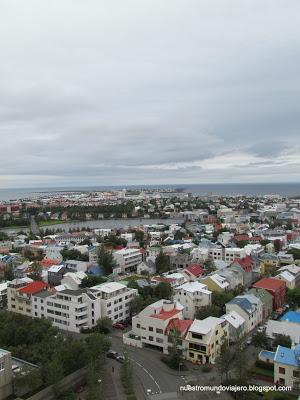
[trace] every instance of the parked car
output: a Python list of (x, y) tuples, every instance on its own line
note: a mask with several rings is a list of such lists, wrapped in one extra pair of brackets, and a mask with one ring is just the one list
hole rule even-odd
[(116, 323), (111, 326), (116, 329), (124, 330), (125, 328), (124, 324), (120, 323)]
[(125, 361), (125, 357), (122, 355), (118, 355), (116, 358), (117, 361), (121, 363), (123, 363)]
[(117, 359), (118, 355), (119, 356), (118, 352), (111, 350), (109, 350), (106, 355), (108, 358)]

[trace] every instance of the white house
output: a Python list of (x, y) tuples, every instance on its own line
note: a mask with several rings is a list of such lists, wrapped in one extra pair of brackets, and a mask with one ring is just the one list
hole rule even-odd
[(230, 302), (226, 303), (226, 313), (234, 311), (242, 317), (245, 321), (245, 333), (247, 333), (254, 329), (257, 325), (261, 323), (263, 319), (263, 305), (260, 299), (252, 294), (242, 295), (237, 296), (233, 299)]
[(168, 339), (165, 332), (170, 320), (177, 318), (183, 320), (183, 306), (179, 303), (175, 301), (165, 300), (160, 300), (148, 306), (137, 315), (132, 318), (132, 334), (138, 337), (142, 346), (146, 344), (160, 348), (163, 352), (168, 353)]
[(175, 288), (174, 299), (184, 306), (183, 314), (184, 318), (190, 319), (194, 319), (196, 311), (200, 308), (204, 306), (210, 305), (212, 300), (212, 292), (208, 289), (206, 285), (196, 281), (194, 282), (189, 282)]

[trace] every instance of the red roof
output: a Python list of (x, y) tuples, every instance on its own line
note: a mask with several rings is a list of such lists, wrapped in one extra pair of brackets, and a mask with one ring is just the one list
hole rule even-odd
[(170, 320), (166, 329), (165, 334), (167, 334), (171, 331), (170, 330), (174, 329), (180, 332), (184, 338), (188, 330), (193, 322), (193, 320), (180, 320), (179, 318), (175, 318), (171, 320)]
[(247, 272), (251, 272), (253, 264), (254, 263), (251, 257), (252, 256), (247, 256), (241, 259), (238, 259), (238, 258), (234, 260), (233, 264), (239, 264), (244, 271)]
[(204, 272), (204, 271), (203, 267), (199, 264), (192, 264), (185, 268), (184, 272), (185, 271), (186, 271), (191, 274), (197, 277), (201, 276)]
[(40, 281), (36, 281), (32, 282), (27, 285), (26, 286), (19, 289), (17, 291), (24, 294), (29, 294), (31, 295), (39, 292), (47, 288), (48, 285), (44, 282)]
[(239, 234), (241, 235), (236, 235), (235, 234), (234, 239), (236, 242), (243, 241), (250, 241), (248, 242), (260, 241), (263, 239), (258, 235), (250, 237), (248, 235), (244, 234)]
[(285, 282), (281, 280), (272, 278), (264, 278), (253, 284), (253, 287), (261, 288), (266, 289), (272, 290), (276, 290), (286, 286)]
[(159, 314), (156, 314), (150, 315), (150, 317), (155, 318), (162, 320), (166, 320), (174, 316), (180, 312), (181, 310), (175, 308), (170, 311), (165, 311), (162, 309)]
[(174, 282), (177, 280), (173, 278), (162, 277), (158, 276), (155, 276), (151, 278), (151, 281), (163, 282), (170, 283)]
[(40, 261), (40, 265), (45, 268), (50, 267), (53, 265), (58, 265), (61, 263), (57, 260), (53, 259), (44, 259)]

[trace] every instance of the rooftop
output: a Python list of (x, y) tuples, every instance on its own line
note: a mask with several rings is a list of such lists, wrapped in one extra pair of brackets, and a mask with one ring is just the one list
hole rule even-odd
[(296, 367), (298, 367), (298, 361), (300, 349), (300, 345), (298, 345), (293, 349), (287, 348), (282, 346), (278, 346), (275, 354), (274, 361), (275, 362), (279, 363)]
[(205, 335), (215, 328), (218, 325), (226, 321), (222, 318), (210, 317), (208, 317), (203, 320), (199, 320), (195, 319), (192, 324), (189, 330), (189, 331)]
[(39, 292), (47, 288), (48, 285), (44, 282), (40, 281), (34, 281), (23, 287), (16, 290), (20, 293), (27, 294), (31, 294), (31, 295)]
[(264, 278), (253, 284), (253, 287), (259, 287), (271, 290), (274, 290), (279, 289), (286, 286), (284, 281), (278, 280), (280, 279), (268, 278)]
[(283, 315), (280, 319), (280, 321), (285, 321), (289, 322), (298, 323), (300, 324), (300, 312), (293, 311), (289, 311)]

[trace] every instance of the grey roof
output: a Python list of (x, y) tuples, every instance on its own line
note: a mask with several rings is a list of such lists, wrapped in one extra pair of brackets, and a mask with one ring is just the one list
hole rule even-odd
[(39, 292), (34, 294), (33, 296), (41, 298), (45, 298), (50, 296), (53, 295), (52, 293), (46, 290), (43, 290)]

